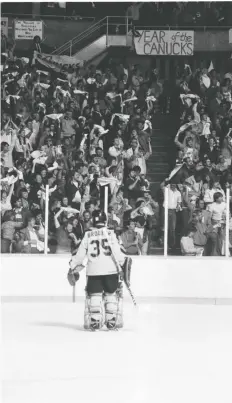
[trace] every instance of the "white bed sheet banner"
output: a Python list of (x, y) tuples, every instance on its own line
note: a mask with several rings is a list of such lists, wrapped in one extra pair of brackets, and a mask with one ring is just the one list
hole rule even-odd
[(170, 30), (166, 31), (162, 30), (136, 30), (140, 35), (134, 37), (134, 44), (137, 55), (150, 55), (165, 56), (169, 55), (178, 56), (192, 56), (194, 52), (194, 31), (178, 31)]
[(39, 53), (35, 51), (34, 53), (34, 57), (36, 60), (47, 68), (53, 69), (56, 71), (62, 71), (63, 67), (66, 65), (79, 66), (83, 66), (83, 61), (79, 60), (74, 56), (61, 55), (47, 54), (43, 53)]
[(42, 41), (43, 37), (43, 21), (39, 20), (40, 21), (28, 20), (19, 20), (15, 19), (14, 24), (15, 40), (32, 40), (35, 36), (39, 36)]

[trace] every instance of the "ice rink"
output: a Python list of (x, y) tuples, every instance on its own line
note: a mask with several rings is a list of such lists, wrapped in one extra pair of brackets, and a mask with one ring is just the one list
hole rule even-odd
[(139, 313), (135, 314), (133, 306), (128, 300), (125, 304), (125, 328), (118, 332), (103, 331), (95, 333), (83, 331), (83, 314), (84, 302), (80, 300), (74, 304), (70, 302), (8, 302), (2, 304), (3, 381), (2, 385), (3, 403), (105, 403), (228, 403), (232, 403), (232, 304), (214, 305), (213, 301), (207, 300), (196, 303), (176, 302), (160, 303), (150, 300), (141, 302)]

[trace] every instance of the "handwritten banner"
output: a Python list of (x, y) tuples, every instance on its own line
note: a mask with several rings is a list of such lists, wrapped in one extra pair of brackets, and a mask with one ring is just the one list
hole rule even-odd
[(46, 67), (55, 71), (60, 72), (64, 70), (65, 66), (70, 66), (68, 65), (77, 66), (81, 66), (83, 65), (83, 61), (78, 60), (75, 56), (71, 57), (72, 56), (61, 55), (57, 55), (49, 54), (39, 53), (35, 51), (34, 53), (34, 57), (38, 62)]
[(32, 21), (19, 20), (15, 20), (14, 23), (15, 40), (32, 40), (35, 36), (39, 36), (42, 40), (43, 38), (43, 21), (36, 21), (30, 20)]
[(194, 31), (175, 31), (171, 30), (167, 31), (159, 30), (147, 30), (139, 31), (141, 30), (136, 31), (139, 35), (134, 37), (134, 42), (136, 53), (139, 55), (152, 55), (165, 56), (169, 55), (178, 56), (189, 56), (193, 55), (194, 51)]
[(3, 34), (4, 35), (7, 37), (8, 37), (8, 18), (6, 17), (1, 17), (1, 31)]

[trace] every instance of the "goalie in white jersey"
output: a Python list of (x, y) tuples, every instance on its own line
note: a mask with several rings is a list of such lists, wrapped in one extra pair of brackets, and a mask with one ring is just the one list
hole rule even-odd
[(68, 275), (69, 283), (74, 285), (79, 277), (79, 271), (84, 268), (83, 263), (87, 258), (86, 270), (87, 274), (85, 317), (84, 328), (94, 330), (100, 329), (105, 323), (108, 329), (115, 329), (123, 326), (122, 317), (122, 286), (121, 273), (124, 268), (130, 266), (131, 262), (121, 251), (119, 243), (114, 232), (106, 228), (106, 216), (104, 212), (98, 211), (94, 211), (92, 216), (93, 222), (93, 229), (86, 232), (84, 237), (76, 254), (72, 258), (70, 262), (70, 269)]

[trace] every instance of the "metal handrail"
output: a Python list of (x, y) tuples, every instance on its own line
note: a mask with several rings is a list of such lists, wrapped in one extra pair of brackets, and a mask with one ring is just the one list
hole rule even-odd
[(70, 40), (57, 49), (52, 52), (52, 54), (54, 53), (59, 54), (69, 49), (70, 48), (70, 44), (74, 44), (77, 39), (81, 39), (81, 38), (85, 33), (89, 32), (89, 30), (94, 28), (95, 27), (99, 26), (100, 23), (106, 19), (106, 17), (104, 17), (104, 18), (98, 21), (94, 24), (89, 27), (81, 33), (79, 34), (75, 37)]
[[(71, 41), (70, 42), (70, 47), (67, 48), (63, 51), (69, 50), (67, 49), (73, 49), (71, 48), (76, 45), (82, 41), (87, 38), (96, 31), (100, 28), (108, 24), (103, 24), (98, 27), (95, 27), (94, 30), (92, 30), (88, 32), (84, 33), (86, 34), (80, 38), (76, 38), (79, 40), (73, 41), (75, 42)], [(70, 57), (72, 52), (71, 51), (71, 50), (70, 51)]]
[(71, 40), (66, 43), (59, 48), (53, 51), (52, 53), (59, 54), (61, 54), (67, 52), (69, 49), (70, 57), (72, 54), (72, 47), (88, 37), (93, 33), (103, 26), (106, 24), (104, 24), (99, 26), (98, 26), (93, 29), (88, 31), (89, 32), (81, 33), (83, 34), (79, 36), (81, 37), (76, 37), (75, 40)]
[(41, 20), (41, 19), (45, 18), (49, 18), (54, 19), (52, 18), (63, 19), (69, 19), (71, 18), (75, 20), (75, 18), (80, 18), (80, 20), (91, 21), (95, 21), (96, 18), (95, 17), (91, 17), (78, 15), (64, 15), (46, 14), (45, 15), (39, 14), (32, 14), (10, 13), (2, 13), (1, 16), (4, 17), (10, 17), (14, 18), (25, 19), (25, 17), (29, 19), (33, 19), (37, 18)]
[(155, 29), (156, 30), (162, 30), (160, 29), (167, 30), (196, 30), (194, 31), (201, 30), (207, 31), (214, 30), (224, 30), (231, 29), (231, 26), (199, 26), (195, 25), (193, 26), (185, 25), (187, 26), (171, 25), (164, 25), (160, 26), (148, 25), (150, 26), (144, 25), (136, 25), (136, 29), (141, 30), (149, 29), (151, 30)]
[[(81, 42), (82, 39), (86, 39), (88, 35), (90, 35), (95, 31), (100, 28), (101, 28), (105, 25), (108, 26), (108, 25), (112, 26), (116, 26), (118, 25), (128, 27), (128, 22), (131, 18), (130, 17), (122, 16), (111, 16), (109, 17), (107, 16), (88, 27), (87, 29), (70, 40), (57, 49), (56, 49), (51, 53), (60, 54), (66, 52), (73, 46)], [(120, 21), (119, 23), (115, 22), (110, 22), (109, 24), (109, 19), (116, 19), (125, 20), (126, 22), (124, 23)], [(108, 30), (107, 28), (106, 33), (107, 35)], [(71, 56), (71, 52), (70, 50), (70, 54)]]
[[(83, 41), (84, 40), (89, 37), (95, 32), (101, 28), (105, 26), (106, 27), (106, 31), (105, 34), (107, 38), (106, 41), (106, 45), (107, 47), (109, 32), (108, 27), (118, 26), (118, 24), (116, 23), (107, 24), (105, 21), (104, 23), (98, 26), (94, 27), (94, 29), (90, 29), (91, 27), (89, 28), (88, 32), (87, 32), (74, 40), (76, 41), (71, 40), (67, 43), (63, 47), (53, 51), (53, 53), (58, 54), (59, 54), (69, 51), (70, 57), (72, 54), (72, 48)], [(120, 24), (123, 25), (127, 28), (127, 24)]]

